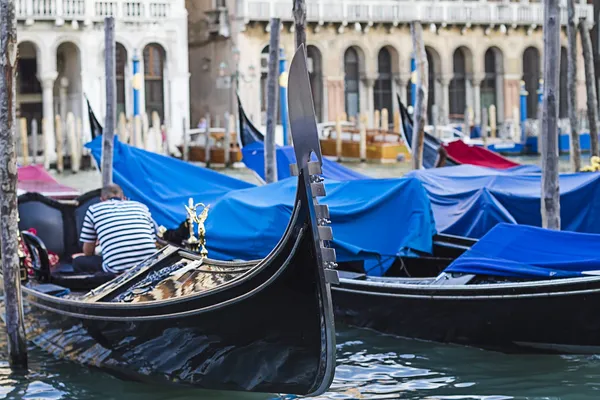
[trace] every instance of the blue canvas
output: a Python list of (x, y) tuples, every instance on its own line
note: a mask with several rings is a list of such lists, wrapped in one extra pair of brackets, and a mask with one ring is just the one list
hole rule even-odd
[[(497, 224), (501, 222), (535, 226), (541, 226), (540, 200), (541, 192), (541, 174), (535, 171), (536, 167), (519, 167), (509, 170), (501, 170), (465, 165), (429, 170), (413, 171), (406, 176), (418, 178), (427, 190), (435, 217), (437, 230), (444, 233), (475, 238), (481, 237)], [(600, 233), (600, 174), (588, 173), (562, 174), (560, 178), (561, 230), (588, 233)]]
[[(176, 228), (186, 217), (184, 205), (188, 205), (188, 200), (191, 196), (196, 202), (213, 203), (231, 190), (244, 189), (255, 185), (170, 157), (164, 156), (124, 144), (115, 138), (114, 144), (113, 175), (114, 182), (121, 186), (128, 197), (133, 200), (139, 201), (147, 205), (157, 223), (168, 228)], [(86, 144), (98, 164), (101, 165), (102, 142), (102, 135)]]
[(445, 272), (463, 273), (518, 278), (558, 278), (582, 276), (584, 271), (600, 271), (600, 235), (548, 230), (536, 227), (502, 224), (497, 225), (478, 241), (471, 249), (467, 251), (446, 268)]
[[(329, 179), (341, 181), (360, 179), (368, 179), (369, 177), (359, 173), (336, 162), (323, 157), (322, 171), (322, 175), (325, 179)], [(264, 144), (261, 142), (256, 142), (245, 145), (242, 149), (243, 159), (244, 164), (260, 176), (264, 181)], [(292, 146), (277, 146), (276, 151), (276, 155), (277, 173), (278, 179), (284, 179), (291, 176), (289, 165), (296, 162), (294, 150)]]
[[(256, 186), (192, 164), (132, 147), (115, 140), (113, 171), (115, 183), (121, 185), (128, 197), (146, 204), (157, 222), (169, 228), (177, 227), (186, 217), (184, 206), (189, 198), (212, 206), (206, 224), (209, 256), (220, 260), (264, 258), (280, 239), (291, 216), (296, 189), (297, 179), (293, 177), (268, 185)], [(391, 264), (390, 257), (418, 252), (431, 253), (435, 225), (427, 194), (418, 179), (410, 178), (392, 179), (363, 179), (340, 182), (326, 179), (327, 196), (319, 201), (329, 205), (334, 235), (333, 245), (337, 252), (339, 261), (367, 260), (367, 267), (372, 275), (382, 275)], [(98, 163), (101, 157), (101, 137), (86, 145)]]

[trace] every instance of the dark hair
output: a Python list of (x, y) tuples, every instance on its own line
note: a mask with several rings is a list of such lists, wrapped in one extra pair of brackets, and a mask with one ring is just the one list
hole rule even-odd
[(115, 184), (109, 184), (102, 188), (101, 193), (101, 198), (106, 199), (112, 198), (115, 197), (119, 197), (119, 198), (123, 197), (123, 193), (122, 189), (119, 185)]

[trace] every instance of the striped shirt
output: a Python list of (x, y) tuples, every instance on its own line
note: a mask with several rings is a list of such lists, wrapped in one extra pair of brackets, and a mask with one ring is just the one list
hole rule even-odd
[(98, 240), (102, 250), (103, 270), (112, 273), (119, 273), (129, 269), (156, 252), (156, 225), (148, 209), (144, 204), (135, 201), (112, 199), (91, 205), (85, 216), (80, 237), (81, 242), (94, 243)]

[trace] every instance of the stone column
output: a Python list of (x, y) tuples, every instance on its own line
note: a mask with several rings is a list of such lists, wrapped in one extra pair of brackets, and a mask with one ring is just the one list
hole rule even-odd
[(345, 111), (344, 88), (344, 82), (343, 77), (324, 77), (324, 87), (326, 87), (327, 97), (327, 101), (325, 105), (327, 112), (328, 119), (334, 120)]
[(69, 83), (69, 79), (63, 76), (59, 80), (59, 103), (60, 101), (59, 107), (61, 119), (64, 125), (66, 118), (68, 111), (68, 105), (67, 90)]
[(43, 74), (40, 79), (42, 87), (43, 116), (44, 124), (41, 128), (45, 130), (44, 142), (45, 150), (48, 156), (46, 159), (51, 162), (56, 160), (56, 148), (54, 122), (54, 112), (53, 95), (54, 83), (58, 75), (59, 74), (55, 71)]
[(442, 99), (442, 103), (439, 111), (439, 115), (441, 123), (445, 125), (449, 123), (449, 85), (451, 81), (452, 77), (451, 75), (444, 75), (441, 77)]
[(374, 119), (374, 89), (373, 91), (376, 78), (370, 77), (363, 78), (363, 83), (365, 87), (366, 91), (366, 102), (367, 108), (362, 110), (367, 113), (369, 124), (369, 128), (372, 128), (374, 125), (373, 117)]
[(481, 83), (485, 75), (476, 73), (473, 78), (472, 84), (473, 88), (473, 104), (475, 120), (474, 122), (476, 125), (481, 123)]

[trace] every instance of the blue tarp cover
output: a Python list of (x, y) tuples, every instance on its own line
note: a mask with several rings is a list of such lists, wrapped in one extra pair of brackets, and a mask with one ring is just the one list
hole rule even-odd
[[(187, 218), (184, 206), (188, 204), (188, 198), (193, 197), (195, 202), (212, 203), (232, 190), (248, 188), (255, 185), (207, 169), (201, 168), (180, 160), (139, 149), (122, 143), (116, 138), (114, 144), (113, 175), (113, 181), (122, 187), (126, 195), (133, 200), (139, 201), (147, 205), (157, 223), (168, 228), (175, 228)], [(86, 144), (98, 164), (101, 165), (102, 135)]]
[[(425, 191), (416, 179), (372, 179), (341, 182), (325, 182), (327, 196), (318, 201), (329, 206), (334, 239), (333, 243), (339, 261), (362, 260), (370, 256), (391, 256), (407, 254), (412, 250), (430, 253), (432, 244), (432, 237), (435, 233), (433, 219)], [(266, 256), (282, 236), (291, 216), (298, 179), (291, 177), (275, 183), (254, 188), (230, 192), (213, 205), (207, 221), (207, 239), (209, 250), (224, 258), (256, 259)]]
[[(481, 237), (497, 224), (502, 222), (522, 225), (541, 226), (540, 200), (541, 194), (541, 175), (538, 168), (533, 166), (521, 166), (506, 170), (501, 170), (465, 165), (435, 169), (412, 171), (406, 176), (418, 178), (427, 190), (434, 214), (438, 232), (477, 238)], [(561, 229), (567, 231), (590, 233), (600, 233), (600, 174), (588, 173), (562, 174), (560, 178), (561, 208)]]
[(600, 270), (600, 235), (548, 230), (540, 228), (520, 225), (511, 225), (502, 223), (497, 225), (484, 236), (469, 250), (454, 261), (445, 271), (454, 272), (495, 276), (523, 278), (552, 278), (581, 276), (583, 271), (589, 271)]
[[(264, 144), (261, 142), (254, 142), (242, 147), (243, 161), (247, 167), (255, 172), (264, 180)], [(323, 158), (322, 171), (322, 176), (326, 179), (341, 181), (370, 178), (367, 176), (359, 173), (336, 162)], [(296, 162), (294, 150), (292, 146), (285, 146), (283, 147), (277, 146), (276, 151), (277, 173), (278, 179), (283, 179), (291, 176), (289, 165)]]
[[(115, 183), (121, 185), (127, 197), (147, 204), (157, 223), (170, 228), (178, 226), (186, 217), (184, 206), (191, 196), (195, 201), (212, 205), (206, 223), (207, 234), (207, 247), (211, 258), (224, 259), (256, 259), (265, 257), (276, 245), (282, 236), (291, 216), (297, 181), (294, 176), (269, 185), (257, 186), (185, 162), (132, 147), (115, 140), (113, 171)], [(381, 275), (390, 264), (376, 261), (388, 257), (416, 252), (430, 253), (432, 249), (432, 237), (435, 233), (435, 224), (427, 195), (420, 182), (415, 178), (365, 179), (341, 182), (325, 180), (327, 196), (319, 199), (320, 203), (329, 204), (334, 240), (339, 261), (362, 260), (373, 257), (367, 268), (372, 275)], [(101, 137), (87, 144), (96, 160), (100, 163), (101, 151)]]

